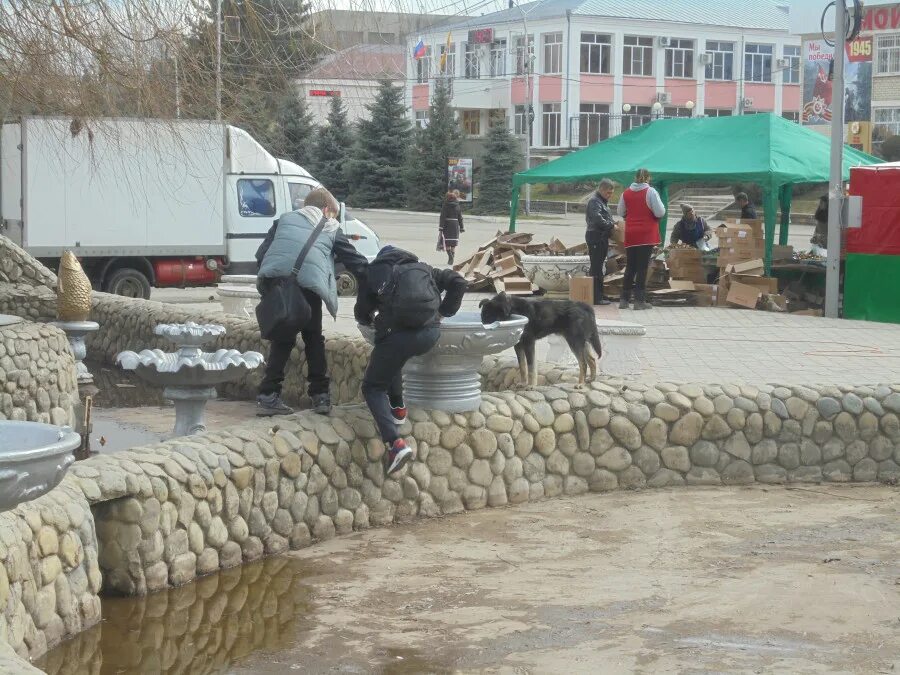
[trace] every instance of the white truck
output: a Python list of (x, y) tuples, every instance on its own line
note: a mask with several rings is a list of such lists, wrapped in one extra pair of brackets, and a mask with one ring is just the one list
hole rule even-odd
[(16, 122), (3, 123), (0, 138), (0, 231), (55, 270), (63, 250), (72, 250), (79, 258), (96, 289), (127, 296), (149, 298), (151, 287), (212, 285), (223, 271), (232, 274), (253, 274), (256, 270), (255, 251), (277, 216), (302, 205), (305, 196), (320, 184), (298, 164), (273, 157), (243, 129), (208, 121), (129, 119), (97, 119), (84, 124), (70, 118), (25, 117)]

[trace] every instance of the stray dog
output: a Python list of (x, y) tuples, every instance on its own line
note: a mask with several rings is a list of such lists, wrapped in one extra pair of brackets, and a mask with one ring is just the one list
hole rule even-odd
[[(514, 314), (525, 316), (529, 320), (515, 349), (523, 384), (537, 385), (538, 370), (535, 361), (535, 341), (553, 334), (562, 335), (578, 361), (579, 367), (578, 388), (584, 387), (587, 369), (590, 369), (590, 379), (594, 380), (596, 376), (596, 361), (601, 355), (601, 347), (593, 309), (585, 303), (568, 300), (528, 300), (501, 292), (493, 298), (484, 300), (480, 303), (482, 323), (486, 324), (511, 319)], [(596, 354), (596, 359), (589, 353), (589, 344)]]

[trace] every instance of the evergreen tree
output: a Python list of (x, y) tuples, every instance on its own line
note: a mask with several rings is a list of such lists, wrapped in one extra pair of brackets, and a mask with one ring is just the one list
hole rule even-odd
[(328, 117), (328, 125), (320, 129), (315, 141), (310, 169), (315, 177), (340, 200), (347, 200), (349, 187), (346, 174), (346, 165), (353, 152), (353, 135), (347, 119), (347, 112), (341, 97), (332, 97)]
[(313, 157), (312, 147), (315, 125), (304, 101), (295, 94), (292, 88), (282, 99), (278, 105), (277, 118), (280, 134), (280, 154), (286, 158), (301, 165), (308, 165)]
[(402, 92), (385, 79), (380, 85), (374, 101), (367, 106), (370, 118), (359, 123), (355, 147), (351, 158), (347, 163), (347, 177), (350, 187), (349, 201), (356, 207), (403, 207), (406, 201), (404, 186), (404, 166), (411, 135), (410, 126), (402, 100)]
[(408, 160), (406, 175), (408, 205), (412, 210), (431, 211), (439, 210), (448, 185), (448, 159), (459, 154), (462, 136), (458, 121), (450, 104), (450, 94), (448, 85), (439, 80), (436, 86), (429, 113), (429, 122), (425, 129), (417, 131), (414, 145), (411, 149)]
[(512, 178), (522, 165), (522, 156), (518, 141), (509, 131), (505, 123), (499, 123), (488, 131), (478, 192), (474, 204), (476, 213), (508, 214), (511, 196)]

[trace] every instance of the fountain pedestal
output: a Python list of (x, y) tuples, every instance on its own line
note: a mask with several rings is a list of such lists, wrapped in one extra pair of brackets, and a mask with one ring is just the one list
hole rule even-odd
[(184, 324), (163, 324), (156, 326), (154, 332), (174, 342), (180, 349), (175, 353), (165, 353), (160, 350), (126, 351), (117, 355), (117, 362), (123, 369), (130, 370), (149, 383), (165, 387), (162, 395), (174, 403), (176, 415), (173, 437), (200, 433), (206, 430), (204, 415), (206, 403), (217, 395), (214, 385), (239, 379), (263, 363), (263, 356), (257, 352), (241, 353), (235, 350), (220, 349), (214, 353), (203, 352), (200, 346), (225, 334), (225, 327), (215, 324), (198, 325), (192, 322)]
[[(479, 370), (484, 356), (503, 351), (512, 347), (518, 342), (527, 322), (526, 317), (514, 316), (512, 320), (482, 325), (479, 312), (460, 312), (456, 316), (442, 320), (440, 327), (440, 337), (436, 345), (427, 354), (409, 359), (403, 370), (404, 382), (404, 395), (406, 404), (454, 413), (477, 410), (481, 403), (481, 382)], [(360, 325), (360, 331), (369, 342), (374, 344), (374, 329)]]
[(99, 324), (92, 321), (55, 321), (50, 324), (65, 332), (75, 359), (78, 386), (91, 385), (95, 380), (83, 362), (86, 355), (85, 336), (99, 329)]

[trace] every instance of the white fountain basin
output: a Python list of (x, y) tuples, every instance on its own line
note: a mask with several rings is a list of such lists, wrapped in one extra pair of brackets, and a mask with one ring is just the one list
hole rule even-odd
[(527, 278), (551, 296), (564, 297), (568, 298), (570, 279), (576, 276), (590, 276), (590, 260), (588, 256), (521, 255), (521, 263)]
[(74, 460), (73, 452), (80, 444), (80, 436), (69, 428), (34, 422), (16, 421), (0, 421), (0, 511), (5, 511), (13, 508), (20, 503), (35, 499), (48, 492), (59, 484)]
[[(527, 318), (516, 315), (510, 320), (486, 325), (481, 323), (479, 312), (461, 312), (453, 317), (443, 320), (440, 325), (440, 337), (434, 348), (425, 355), (411, 358), (404, 368), (404, 395), (407, 404), (450, 412), (464, 412), (478, 409), (481, 402), (481, 384), (479, 369), (484, 356), (504, 351), (517, 344), (527, 323)], [(359, 326), (361, 332), (368, 342), (374, 343), (374, 329), (366, 326)]]

